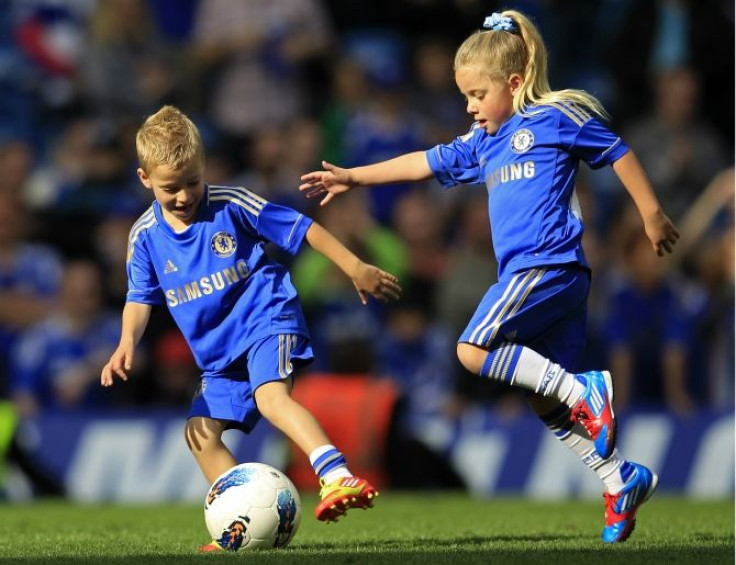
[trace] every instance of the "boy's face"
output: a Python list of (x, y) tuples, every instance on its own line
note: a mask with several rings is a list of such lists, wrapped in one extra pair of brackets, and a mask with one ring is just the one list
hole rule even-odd
[(173, 169), (167, 165), (157, 165), (148, 174), (140, 168), (136, 172), (145, 187), (152, 190), (155, 197), (162, 209), (166, 220), (175, 227), (180, 226), (188, 226), (193, 222), (198, 206), (204, 194), (204, 183), (203, 179), (204, 163), (196, 159), (179, 169)]

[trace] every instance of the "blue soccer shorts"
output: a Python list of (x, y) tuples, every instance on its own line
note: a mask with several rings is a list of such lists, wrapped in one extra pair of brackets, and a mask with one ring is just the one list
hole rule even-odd
[(257, 408), (254, 395), (257, 388), (265, 383), (284, 380), (290, 377), (294, 370), (312, 361), (314, 357), (310, 341), (307, 337), (296, 335), (273, 335), (258, 341), (253, 345), (240, 357), (223, 370), (204, 372), (198, 389), (194, 396), (188, 417), (204, 417), (228, 421), (228, 428), (237, 428), (247, 433), (252, 430), (262, 416)]
[(587, 301), (590, 285), (590, 271), (575, 264), (538, 267), (514, 273), (504, 277), (490, 287), (458, 341), (475, 345), (490, 351), (508, 341), (528, 347), (573, 373), (582, 356), (585, 344), (587, 309)]

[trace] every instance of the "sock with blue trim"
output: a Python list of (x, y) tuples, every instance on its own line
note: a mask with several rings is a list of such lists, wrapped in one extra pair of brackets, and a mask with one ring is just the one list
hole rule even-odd
[(538, 414), (540, 418), (548, 429), (564, 444), (580, 457), (584, 464), (596, 473), (604, 484), (605, 491), (612, 495), (621, 491), (633, 471), (633, 467), (621, 455), (618, 449), (614, 449), (608, 459), (602, 459), (596, 450), (593, 442), (589, 439), (583, 426), (570, 420), (570, 408), (561, 403), (557, 408), (546, 414)]
[(511, 343), (505, 343), (493, 350), (489, 351), (481, 370), (481, 375), (486, 377), (530, 390), (543, 396), (556, 398), (568, 406), (573, 406), (583, 394), (585, 387), (576, 379), (574, 374), (567, 372), (559, 365), (549, 360), (528, 347)]
[(310, 462), (316, 474), (325, 484), (329, 484), (340, 478), (353, 476), (347, 468), (345, 456), (333, 445), (327, 444), (317, 448), (311, 452), (309, 456)]

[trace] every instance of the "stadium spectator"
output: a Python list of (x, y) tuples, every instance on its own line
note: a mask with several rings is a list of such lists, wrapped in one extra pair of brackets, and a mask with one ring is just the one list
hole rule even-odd
[[(704, 3), (693, 0), (622, 0), (617, 8), (611, 10), (603, 25), (612, 25), (611, 38), (600, 62), (613, 75), (618, 95), (614, 113), (620, 124), (625, 124), (645, 113), (658, 88), (654, 76), (686, 66), (696, 70), (700, 76), (700, 89), (704, 103), (701, 113), (710, 125), (718, 129), (721, 136), (729, 140), (732, 149), (734, 129), (734, 80), (723, 80), (724, 69), (734, 69), (734, 7), (732, 2), (716, 1)], [(632, 92), (637, 92), (638, 96), (628, 96)]]
[(412, 62), (412, 81), (408, 87), (412, 110), (418, 114), (424, 133), (424, 144), (432, 146), (453, 139), (457, 132), (470, 126), (470, 120), (460, 101), (452, 72), (453, 48), (444, 37), (423, 37), (414, 47)]
[(83, 407), (96, 407), (104, 404), (104, 397), (98, 383), (99, 369), (105, 362), (117, 345), (120, 323), (117, 316), (104, 309), (101, 279), (98, 267), (89, 261), (72, 261), (65, 266), (58, 302), (44, 320), (26, 330), (15, 345), (11, 354), (10, 395), (20, 416), (26, 418), (32, 417), (42, 410), (71, 410)]
[(405, 286), (402, 301), (388, 308), (384, 326), (385, 330), (373, 344), (376, 360), (376, 374), (395, 383), (398, 395), (387, 451), (389, 472), (393, 488), (463, 488), (463, 482), (442, 455), (433, 448), (433, 440), (426, 432), (428, 422), (446, 419), (452, 421), (457, 417), (452, 353), (455, 342), (447, 330), (436, 322), (419, 292)]
[(209, 0), (199, 3), (195, 16), (193, 36), (195, 58), (199, 65), (201, 94), (205, 112), (212, 123), (224, 134), (239, 142), (252, 138), (260, 127), (284, 125), (311, 108), (308, 74), (309, 66), (326, 55), (332, 34), (327, 16), (320, 0)]
[(653, 183), (665, 204), (675, 218), (681, 218), (717, 172), (723, 169), (726, 163), (724, 144), (714, 129), (701, 116), (699, 109), (699, 79), (692, 68), (680, 67), (657, 72), (654, 80), (655, 93), (652, 112), (630, 123), (623, 133), (650, 174)]
[(144, 0), (107, 0), (97, 3), (90, 19), (88, 45), (80, 65), (80, 73), (83, 80), (87, 109), (96, 115), (118, 120), (126, 118), (137, 120), (140, 115), (157, 107), (164, 102), (173, 102), (178, 87), (173, 55), (169, 46), (163, 41), (152, 17), (148, 3)]
[(607, 302), (606, 340), (609, 358), (609, 366), (615, 379), (617, 409), (624, 409), (634, 402), (653, 405), (663, 402), (676, 413), (686, 415), (693, 411), (695, 404), (686, 384), (688, 343), (692, 335), (692, 325), (683, 306), (677, 280), (670, 271), (666, 262), (651, 260), (651, 246), (640, 232), (638, 219), (634, 210), (627, 209), (614, 236), (620, 245), (623, 276), (613, 288)]
[(29, 234), (31, 218), (26, 214), (16, 195), (4, 192), (0, 194), (0, 396), (7, 395), (8, 363), (11, 348), (21, 332), (27, 329), (45, 317), (59, 289), (61, 277), (61, 258), (53, 248), (29, 241), (25, 238)]
[(323, 103), (320, 112), (320, 119), (322, 126), (324, 140), (323, 157), (331, 162), (345, 161), (345, 131), (349, 123), (360, 110), (369, 104), (371, 94), (365, 70), (358, 60), (349, 56), (343, 56), (332, 62), (330, 73), (330, 79), (331, 83), (330, 94)]
[(405, 245), (408, 257), (408, 267), (407, 278), (411, 281), (413, 292), (433, 315), (433, 299), (437, 286), (450, 272), (450, 250), (446, 240), (446, 211), (442, 209), (434, 195), (425, 189), (412, 187), (411, 190), (398, 198), (393, 211), (392, 226)]

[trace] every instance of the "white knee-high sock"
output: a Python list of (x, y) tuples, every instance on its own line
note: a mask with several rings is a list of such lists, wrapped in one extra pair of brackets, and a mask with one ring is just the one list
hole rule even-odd
[(577, 380), (574, 375), (528, 347), (511, 343), (505, 343), (489, 352), (481, 370), (481, 375), (504, 382), (513, 386), (517, 386), (530, 390), (543, 396), (555, 398), (568, 406), (573, 406), (582, 395), (585, 389), (584, 385)]
[(624, 482), (621, 472), (622, 466), (627, 463), (618, 450), (614, 449), (610, 457), (604, 460), (597, 453), (593, 442), (588, 438), (585, 429), (578, 423), (573, 423), (570, 419), (570, 408), (562, 404), (546, 414), (537, 414), (551, 432), (564, 444), (579, 456), (583, 463), (596, 473), (603, 481), (606, 492), (616, 494), (623, 488)]

